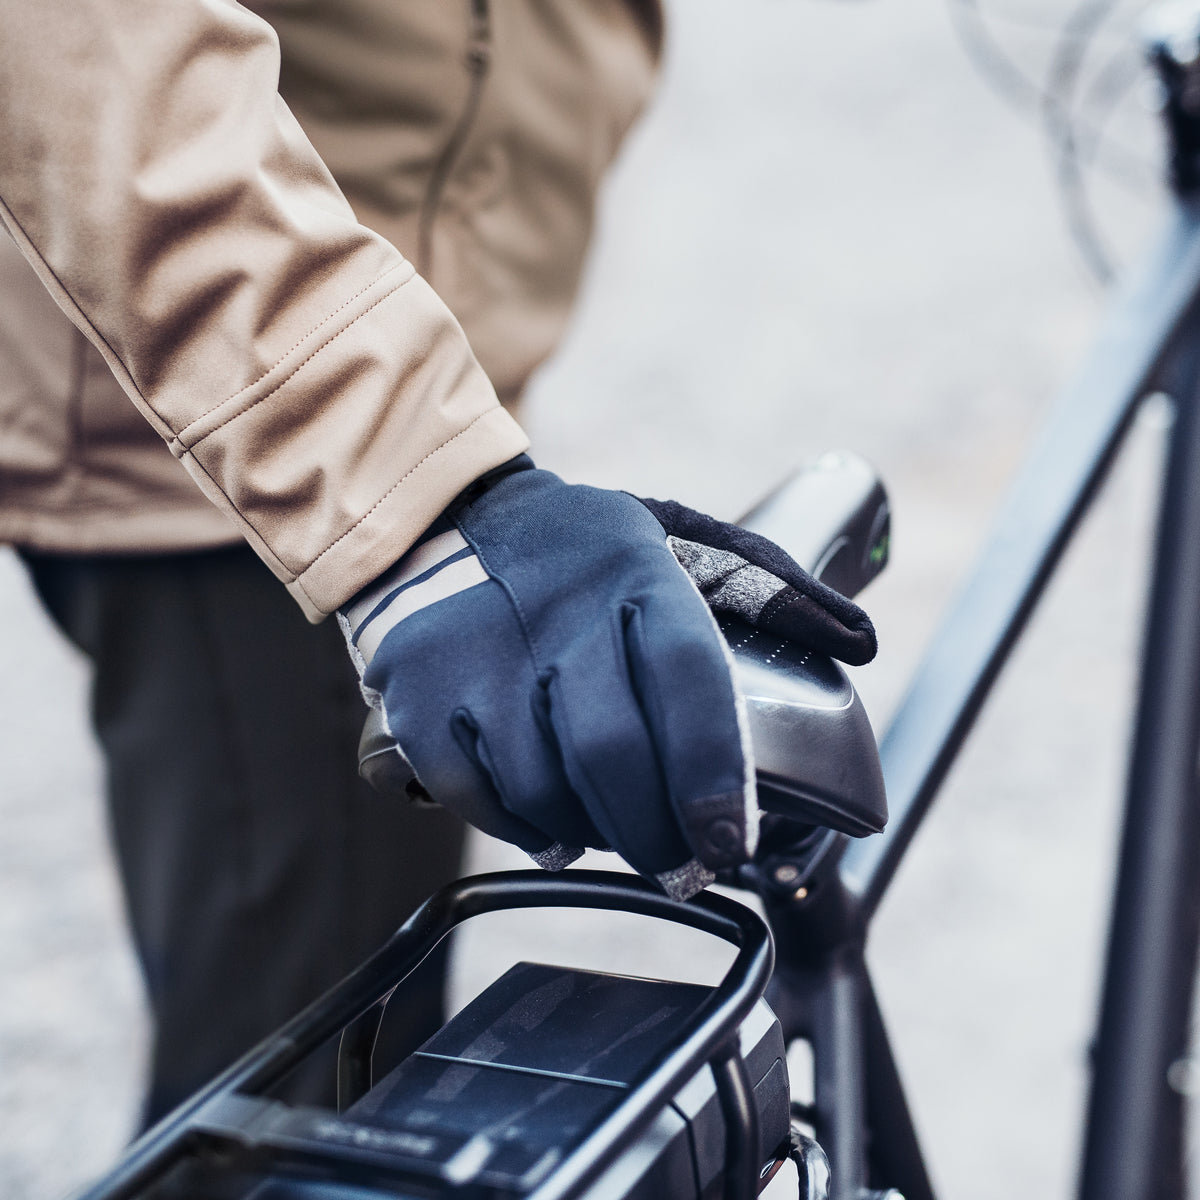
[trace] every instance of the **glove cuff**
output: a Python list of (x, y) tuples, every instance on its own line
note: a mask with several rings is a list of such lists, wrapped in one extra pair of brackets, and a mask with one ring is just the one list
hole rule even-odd
[(482, 475), (464, 490), (401, 558), (338, 610), (338, 619), (343, 628), (352, 657), (361, 677), (385, 635), (401, 620), (424, 607), (485, 581), (488, 574), (454, 522), (453, 516), (509, 474), (534, 468), (530, 456), (523, 454)]

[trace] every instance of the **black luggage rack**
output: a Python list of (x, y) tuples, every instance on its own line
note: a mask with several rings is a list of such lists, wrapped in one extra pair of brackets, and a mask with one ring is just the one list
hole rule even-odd
[[(255, 1189), (267, 1179), (332, 1180), (365, 1188), (363, 1194), (452, 1195), (463, 1181), (445, 1168), (459, 1147), (358, 1122), (344, 1112), (372, 1087), (372, 1051), (388, 997), (452, 929), (469, 918), (502, 910), (551, 907), (620, 910), (685, 925), (733, 944), (739, 951), (726, 976), (636, 1076), (613, 1108), (526, 1193), (531, 1200), (570, 1200), (581, 1195), (648, 1130), (679, 1090), (709, 1065), (724, 1121), (725, 1198), (743, 1200), (757, 1194), (761, 1167), (759, 1117), (740, 1045), (739, 1028), (762, 996), (772, 972), (774, 952), (768, 927), (751, 909), (718, 894), (707, 893), (686, 904), (674, 902), (633, 876), (578, 870), (557, 877), (531, 870), (478, 876), (448, 886), (431, 897), (379, 951), (348, 978), (240, 1060), (135, 1144), (112, 1173), (83, 1194), (79, 1200), (131, 1200), (135, 1197), (315, 1194)], [(294, 1108), (264, 1095), (289, 1072), (339, 1033), (338, 1089), (340, 1114), (320, 1109)], [(197, 1186), (193, 1172), (207, 1162), (214, 1167), (208, 1186)]]

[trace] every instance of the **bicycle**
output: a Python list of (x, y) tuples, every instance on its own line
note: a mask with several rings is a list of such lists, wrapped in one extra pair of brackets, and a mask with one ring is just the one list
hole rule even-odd
[[(1190, 337), (1200, 298), (1200, 211), (1194, 199), (1200, 126), (1187, 106), (1185, 84), (1196, 70), (1164, 42), (1158, 52), (1171, 99), (1179, 209), (1157, 249), (1122, 291), (1097, 346), (1018, 481), (974, 573), (880, 745), (893, 819), (886, 833), (855, 843), (842, 832), (807, 833), (792, 844), (775, 845), (743, 880), (763, 892), (780, 959), (768, 994), (785, 1040), (803, 1036), (815, 1046), (816, 1098), (797, 1114), (811, 1123), (831, 1165), (830, 1194), (843, 1198), (896, 1188), (911, 1200), (932, 1195), (862, 953), (869, 921), (1116, 450), (1142, 397), (1157, 390), (1173, 396), (1175, 419), (1166, 473), (1106, 980), (1095, 1059), (1081, 1195), (1170, 1196), (1182, 1190), (1183, 1103), (1176, 1067), (1185, 1059), (1200, 906), (1186, 854), (1196, 835), (1195, 768), (1200, 736), (1200, 622), (1194, 601), (1200, 582), (1200, 470), (1199, 362)], [(677, 1084), (735, 1031), (766, 979), (758, 925), (709, 900), (688, 919), (742, 938), (744, 962), (707, 1012), (716, 1024), (697, 1023), (686, 1055), (666, 1058), (626, 1125), (533, 1195), (578, 1195), (648, 1129)], [(755, 1118), (734, 1053), (716, 1063), (731, 1141), (723, 1166), (733, 1195), (751, 1194), (760, 1164), (750, 1153)], [(393, 958), (411, 957), (417, 940), (459, 910), (484, 903), (489, 885), (475, 880), (442, 897), (401, 940)], [(285, 1066), (299, 1044), (280, 1041), (204, 1094), (194, 1111)], [(347, 1043), (345, 1100), (351, 1106), (361, 1093), (372, 1019), (353, 1027)], [(666, 913), (667, 905), (641, 891), (584, 879), (572, 899), (623, 902)], [(490, 885), (493, 903), (509, 888), (525, 898), (567, 898), (572, 889), (541, 879), (499, 881)], [(239, 1114), (226, 1112), (224, 1132), (210, 1107), (207, 1127), (194, 1123), (187, 1135), (231, 1149)], [(275, 1135), (323, 1162), (302, 1129), (261, 1126), (260, 1153)], [(811, 1169), (808, 1185), (821, 1187), (819, 1153), (801, 1141), (796, 1154)], [(146, 1144), (127, 1161), (126, 1182), (147, 1168)], [(334, 1028), (329, 1003), (322, 1025), (310, 1016), (307, 1039)], [(117, 1179), (96, 1196), (128, 1194)], [(334, 1143), (346, 1130), (333, 1123), (327, 1139)]]

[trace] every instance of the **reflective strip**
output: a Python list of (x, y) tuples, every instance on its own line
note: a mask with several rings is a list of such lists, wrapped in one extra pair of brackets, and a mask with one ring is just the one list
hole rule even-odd
[(395, 596), (358, 631), (357, 646), (368, 664), (386, 635), (403, 619), (432, 604), (487, 581), (488, 576), (477, 556), (473, 553), (439, 568), (426, 579), (395, 591)]
[(373, 612), (393, 592), (447, 559), (467, 548), (468, 544), (457, 528), (431, 538), (414, 548), (383, 575), (353, 604), (343, 610), (353, 630), (359, 631)]
[(438, 563), (425, 572), (408, 581), (402, 583), (389, 592), (363, 621), (354, 635), (353, 640), (357, 645), (364, 632), (374, 620), (387, 610), (399, 594), (419, 586), (452, 564), (475, 556), (470, 547), (466, 547)]

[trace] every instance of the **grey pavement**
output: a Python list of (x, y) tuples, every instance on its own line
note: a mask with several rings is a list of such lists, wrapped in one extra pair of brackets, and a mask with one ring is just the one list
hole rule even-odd
[[(1005, 484), (1094, 327), (1102, 304), (1067, 239), (1042, 141), (983, 85), (951, 35), (944, 4), (675, 0), (663, 90), (606, 190), (584, 293), (563, 349), (538, 377), (526, 416), (539, 461), (571, 478), (672, 498), (733, 518), (800, 459), (825, 448), (851, 446), (875, 461), (890, 486), (895, 510), (894, 564), (863, 598), (879, 626), (882, 656), (855, 678), (880, 728), (982, 538)], [(869, 952), (940, 1191), (970, 1200), (1069, 1194), (1120, 790), (1144, 551), (1162, 423), (1151, 410), (1135, 435), (888, 897)], [(146, 1021), (104, 839), (98, 760), (85, 728), (86, 667), (57, 641), (34, 605), (13, 558), (0, 555), (0, 1191), (10, 1200), (53, 1200), (113, 1159), (135, 1118)], [(599, 963), (625, 971), (711, 978), (721, 964), (704, 945), (654, 936), (621, 919), (596, 924), (563, 915), (475, 929), (460, 943), (455, 990), (464, 999), (516, 956)], [(996, 27), (1032, 71), (1046, 63), (1051, 25), (1068, 4), (1002, 5), (1014, 20)], [(1154, 202), (1101, 186), (1096, 202), (1106, 233), (1128, 256), (1154, 224)], [(1122, 133), (1150, 153), (1152, 137), (1134, 98), (1122, 111)], [(509, 850), (477, 840), (475, 867), (516, 862)]]

